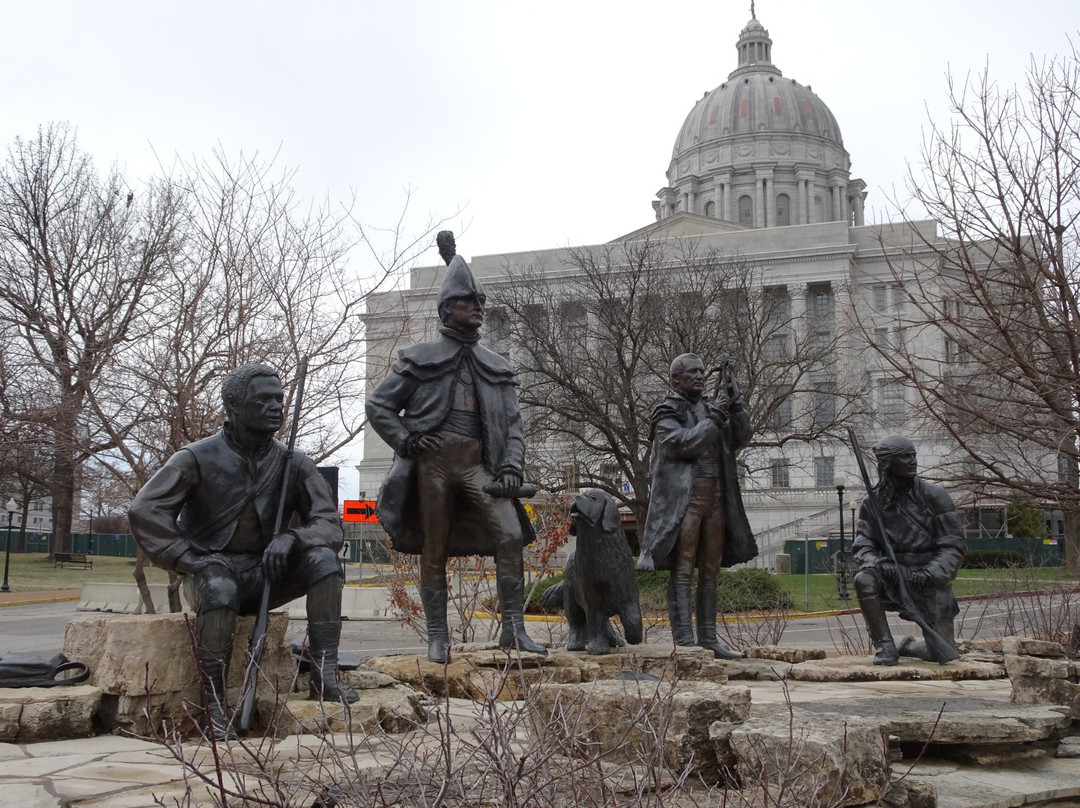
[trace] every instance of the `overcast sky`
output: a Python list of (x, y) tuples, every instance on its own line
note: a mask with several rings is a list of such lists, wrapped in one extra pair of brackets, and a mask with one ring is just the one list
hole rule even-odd
[[(750, 16), (749, 2), (398, 0), (342, 2), (106, 0), (2, 0), (4, 40), (0, 55), (3, 106), (0, 140), (5, 145), (49, 121), (70, 121), (102, 168), (118, 160), (135, 179), (156, 172), (157, 160), (207, 155), (218, 145), (228, 154), (260, 152), (298, 170), (297, 187), (305, 194), (345, 201), (355, 190), (358, 218), (370, 225), (390, 225), (401, 213), (407, 186), (415, 190), (406, 226), (419, 230), (430, 216), (466, 215), (452, 222), (465, 256), (606, 241), (653, 221), (651, 201), (662, 185), (676, 134), (696, 99), (723, 82), (736, 64), (735, 40)], [(888, 217), (887, 195), (902, 194), (907, 161), (916, 161), (928, 110), (943, 118), (946, 71), (960, 77), (988, 66), (1002, 85), (1021, 82), (1029, 57), (1064, 53), (1080, 31), (1080, 4), (1072, 0), (899, 2), (760, 0), (755, 11), (773, 39), (773, 61), (787, 76), (810, 86), (834, 112), (852, 160), (852, 174), (868, 182), (868, 222)]]

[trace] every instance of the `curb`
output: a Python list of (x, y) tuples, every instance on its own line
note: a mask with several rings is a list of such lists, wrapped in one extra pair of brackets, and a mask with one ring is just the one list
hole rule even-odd
[(78, 594), (72, 596), (37, 598), (29, 598), (22, 600), (14, 600), (0, 601), (0, 607), (30, 605), (52, 603), (73, 601), (77, 601), (81, 598)]

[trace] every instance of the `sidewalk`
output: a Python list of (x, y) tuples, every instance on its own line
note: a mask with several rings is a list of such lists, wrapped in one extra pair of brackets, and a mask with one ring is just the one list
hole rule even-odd
[(15, 592), (0, 593), (0, 607), (5, 606), (22, 605), (68, 601), (76, 601), (80, 599), (81, 593), (81, 588)]

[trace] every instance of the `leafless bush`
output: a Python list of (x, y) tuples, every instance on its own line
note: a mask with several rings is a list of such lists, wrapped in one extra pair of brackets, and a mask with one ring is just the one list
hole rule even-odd
[(1077, 580), (1065, 569), (1055, 569), (1055, 574), (1049, 579), (1039, 577), (1034, 567), (1013, 567), (992, 578), (987, 619), (994, 628), (994, 638), (1021, 636), (1062, 643), (1068, 647), (1080, 621), (1080, 587)]
[[(585, 806), (661, 808), (668, 805), (743, 808), (837, 808), (845, 795), (819, 771), (821, 761), (806, 753), (803, 733), (791, 715), (789, 743), (776, 749), (760, 747), (756, 766), (742, 768), (742, 782), (707, 783), (694, 774), (695, 762), (678, 772), (665, 766), (665, 750), (671, 733), (682, 728), (670, 726), (676, 681), (637, 681), (637, 699), (627, 699), (624, 730), (618, 738), (601, 743), (582, 719), (582, 712), (563, 708), (539, 709), (536, 689), (526, 683), (523, 669), (510, 662), (485, 695), (472, 702), (447, 698), (435, 701), (427, 723), (410, 732), (394, 734), (379, 729), (276, 738), (289, 708), (281, 702), (266, 736), (224, 743), (205, 737), (189, 744), (173, 732), (160, 738), (184, 768), (188, 786), (185, 795), (156, 803), (173, 808), (196, 806), (266, 806), (270, 808), (380, 808), (387, 806), (554, 808)], [(510, 688), (523, 694), (519, 701), (501, 701), (496, 697)]]
[(848, 613), (838, 612), (826, 619), (826, 627), (834, 649), (845, 655), (862, 655), (872, 653), (872, 646), (861, 614), (857, 611)]
[(782, 606), (772, 609), (753, 612), (736, 612), (725, 615), (718, 622), (718, 634), (730, 645), (735, 648), (744, 648), (765, 645), (778, 645), (786, 629), (790, 619), (790, 609)]

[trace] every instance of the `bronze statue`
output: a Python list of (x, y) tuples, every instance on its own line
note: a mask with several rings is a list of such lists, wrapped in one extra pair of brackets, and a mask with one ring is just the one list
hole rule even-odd
[(720, 568), (747, 561), (757, 556), (757, 546), (744, 510), (737, 476), (736, 453), (748, 444), (754, 433), (728, 358), (721, 362), (716, 393), (712, 399), (704, 398), (706, 373), (702, 360), (694, 354), (682, 354), (671, 363), (670, 380), (673, 391), (652, 413), (651, 495), (637, 568), (641, 570), (671, 569), (666, 598), (674, 644), (682, 646), (695, 645), (690, 605), (694, 569), (698, 572), (696, 597), (697, 645), (712, 650), (716, 658), (733, 659), (743, 656), (717, 639), (718, 579)]
[(643, 626), (639, 595), (631, 550), (624, 533), (619, 512), (614, 500), (605, 492), (588, 488), (577, 497), (570, 511), (571, 523), (570, 534), (576, 536), (576, 550), (567, 558), (563, 580), (543, 592), (539, 604), (546, 608), (564, 608), (569, 628), (567, 650), (599, 655), (608, 653), (611, 647), (622, 647), (625, 643), (615, 632), (609, 620), (614, 615), (619, 615), (627, 641), (634, 645), (643, 642)]
[(449, 657), (446, 566), (448, 556), (495, 555), (497, 589), (502, 618), (499, 646), (543, 654), (547, 651), (526, 634), (523, 618), (523, 544), (534, 532), (517, 497), (523, 484), (524, 445), (514, 370), (505, 358), (479, 344), (479, 330), (484, 321), (485, 290), (458, 254), (452, 232), (443, 230), (437, 237), (440, 253), (448, 266), (436, 299), (442, 325), (438, 339), (403, 349), (388, 375), (374, 390), (365, 406), (371, 427), (396, 451), (393, 465), (379, 492), (377, 514), (397, 551), (421, 555), (420, 595), (427, 623), (428, 659), (445, 663)]
[(157, 566), (183, 574), (185, 590), (196, 609), (197, 654), (210, 707), (206, 728), (219, 739), (235, 737), (224, 698), (227, 659), (238, 614), (256, 613), (265, 582), (269, 581), (271, 609), (306, 594), (310, 653), (313, 658), (311, 694), (329, 700), (355, 702), (359, 696), (336, 676), (341, 623), (341, 571), (337, 554), (343, 544), (343, 527), (329, 487), (310, 459), (296, 451), (284, 492), (284, 530), (272, 536), (285, 468), (286, 447), (274, 437), (283, 420), (283, 389), (276, 371), (266, 365), (252, 364), (239, 367), (227, 375), (221, 391), (227, 419), (219, 434), (196, 442), (175, 453), (139, 492), (129, 510), (131, 530), (138, 544)]
[[(874, 649), (874, 665), (897, 665), (901, 655), (942, 662), (956, 658), (953, 620), (959, 611), (952, 587), (965, 554), (965, 541), (959, 517), (949, 494), (940, 486), (917, 478), (917, 456), (914, 444), (902, 435), (888, 435), (872, 447), (878, 465), (879, 481), (860, 508), (852, 554), (860, 566), (853, 583)], [(888, 624), (886, 611), (898, 611), (901, 617), (924, 625), (924, 640), (918, 641), (907, 635), (897, 648)], [(894, 563), (882, 539), (891, 546)], [(879, 508), (881, 529), (875, 512)]]

